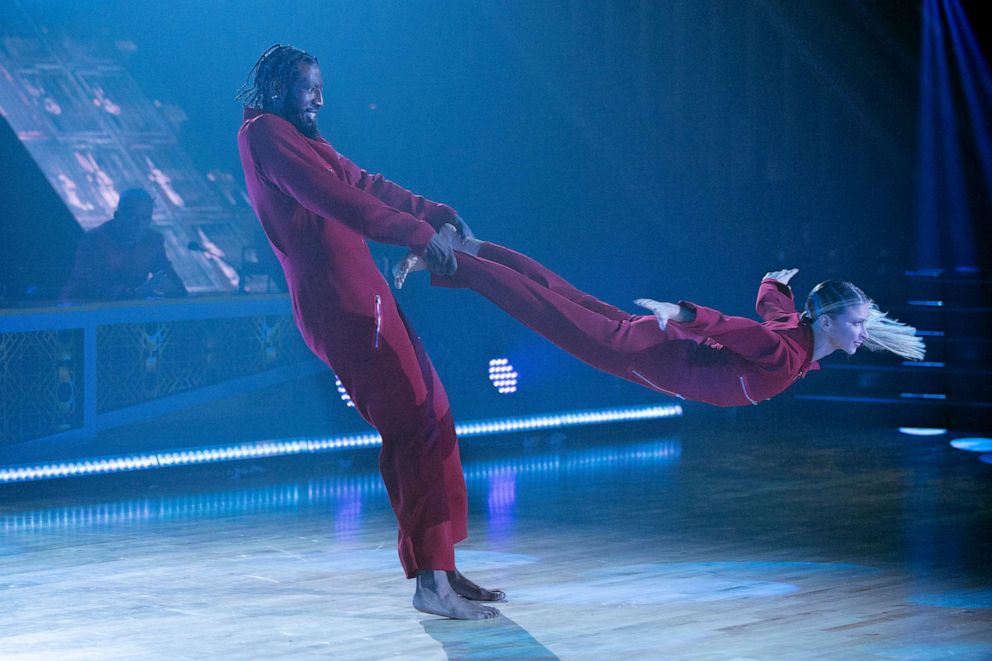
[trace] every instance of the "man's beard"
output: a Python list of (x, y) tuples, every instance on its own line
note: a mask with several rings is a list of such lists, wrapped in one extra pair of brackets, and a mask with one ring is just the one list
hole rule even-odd
[(289, 118), (292, 124), (305, 136), (311, 139), (315, 139), (319, 137), (319, 132), (317, 127), (316, 118), (310, 120), (303, 111), (293, 112), (293, 116)]

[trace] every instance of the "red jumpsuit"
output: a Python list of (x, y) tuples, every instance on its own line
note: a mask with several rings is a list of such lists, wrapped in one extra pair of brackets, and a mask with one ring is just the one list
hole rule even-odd
[(764, 323), (741, 317), (726, 316), (713, 309), (682, 302), (697, 313), (693, 323), (670, 322), (662, 331), (654, 315), (631, 315), (574, 288), (562, 278), (526, 256), (492, 243), (483, 243), (477, 258), (459, 252), (457, 272), (452, 276), (432, 278), (438, 286), (467, 287), (487, 297), (500, 308), (564, 350), (596, 368), (654, 390), (686, 399), (722, 406), (753, 405), (777, 395), (818, 365), (811, 362), (813, 339), (811, 328), (801, 322), (794, 306), (790, 288), (773, 280), (763, 280), (759, 289), (756, 308)]
[(405, 246), (420, 254), (435, 233), (432, 225), (451, 221), (457, 216), (451, 208), (425, 200), (377, 175), (370, 175), (337, 153), (325, 140), (305, 138), (291, 123), (273, 114), (247, 109), (237, 138), (250, 201), (284, 270), (296, 321), (307, 346), (335, 371), (361, 415), (379, 431), (383, 440), (379, 465), (399, 526), (399, 556), (408, 579), (421, 569), (454, 570), (454, 544), (467, 536), (467, 498), (453, 421), (446, 394), (421, 343), (404, 318), (369, 252), (365, 239)]

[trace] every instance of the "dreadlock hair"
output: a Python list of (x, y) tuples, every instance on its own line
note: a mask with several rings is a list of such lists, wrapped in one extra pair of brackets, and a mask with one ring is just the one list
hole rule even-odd
[(275, 44), (262, 53), (250, 71), (246, 80), (236, 95), (235, 100), (243, 102), (246, 107), (264, 109), (274, 95), (277, 82), (291, 83), (296, 74), (296, 68), (301, 63), (319, 64), (315, 56), (289, 45)]
[(859, 288), (849, 282), (834, 280), (828, 280), (816, 285), (809, 294), (802, 317), (804, 322), (811, 323), (823, 315), (835, 318), (846, 308), (858, 305), (868, 305), (869, 315), (865, 323), (867, 338), (863, 344), (871, 351), (888, 351), (910, 360), (922, 360), (925, 354), (925, 344), (916, 334), (915, 328), (888, 317), (887, 313), (880, 311), (877, 305)]

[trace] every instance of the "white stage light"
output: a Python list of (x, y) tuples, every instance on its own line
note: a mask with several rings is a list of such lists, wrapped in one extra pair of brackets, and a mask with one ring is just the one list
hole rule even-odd
[(338, 392), (341, 398), (346, 404), (349, 407), (354, 407), (354, 404), (351, 399), (345, 388), (339, 378), (335, 375), (335, 384)]
[(496, 358), (489, 361), (488, 377), (494, 387), (502, 394), (510, 394), (516, 392), (518, 383), (518, 373), (510, 363), (507, 358)]

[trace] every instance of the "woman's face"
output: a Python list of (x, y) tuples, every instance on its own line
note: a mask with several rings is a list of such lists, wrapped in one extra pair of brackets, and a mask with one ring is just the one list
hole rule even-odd
[(848, 307), (835, 316), (824, 315), (823, 319), (822, 328), (830, 344), (833, 348), (853, 355), (867, 338), (865, 324), (869, 316), (870, 308), (869, 304), (865, 303)]

